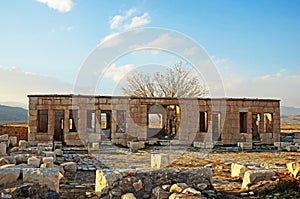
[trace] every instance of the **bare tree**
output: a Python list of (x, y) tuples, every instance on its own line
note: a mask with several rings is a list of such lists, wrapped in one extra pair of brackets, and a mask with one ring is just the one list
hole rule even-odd
[(208, 92), (205, 86), (201, 85), (199, 79), (201, 78), (184, 69), (181, 62), (177, 63), (179, 64), (175, 64), (174, 68), (169, 68), (165, 74), (161, 74), (160, 72), (157, 72), (152, 75), (139, 72), (134, 73), (127, 78), (127, 86), (122, 88), (124, 93), (131, 96), (138, 97), (172, 97), (170, 98), (179, 97), (201, 97), (206, 96)]

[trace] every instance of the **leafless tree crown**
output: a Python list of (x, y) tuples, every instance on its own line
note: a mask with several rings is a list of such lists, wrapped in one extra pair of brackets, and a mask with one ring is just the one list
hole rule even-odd
[(193, 74), (189, 71), (184, 69), (181, 62), (175, 65), (174, 68), (169, 68), (165, 74), (157, 72), (152, 75), (148, 74), (144, 74), (140, 72), (136, 72), (131, 75), (127, 78), (127, 83), (126, 87), (123, 87), (123, 92), (127, 95), (135, 97), (159, 97), (182, 98), (187, 98), (202, 97), (206, 96), (208, 92), (205, 86), (201, 85), (199, 81), (200, 77)]

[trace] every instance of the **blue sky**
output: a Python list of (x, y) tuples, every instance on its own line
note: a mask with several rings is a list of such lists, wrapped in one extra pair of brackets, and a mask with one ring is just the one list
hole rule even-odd
[[(0, 102), (15, 102), (26, 104), (26, 93), (71, 93), (75, 81), (84, 61), (103, 39), (112, 34), (119, 33), (141, 27), (157, 27), (177, 31), (187, 36), (203, 47), (215, 63), (222, 77), (227, 97), (250, 97), (277, 98), (282, 99), (283, 105), (300, 107), (300, 101), (296, 91), (300, 83), (300, 2), (296, 0), (259, 0), (250, 1), (222, 0), (154, 1), (147, 0), (141, 1), (130, 1), (74, 0), (2, 0), (0, 4), (0, 76), (1, 80), (0, 91)], [(132, 64), (127, 61), (122, 64)], [(113, 89), (108, 86), (107, 90)]]

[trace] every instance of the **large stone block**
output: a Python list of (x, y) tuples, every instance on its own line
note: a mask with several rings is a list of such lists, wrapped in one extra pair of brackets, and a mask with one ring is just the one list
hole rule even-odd
[(238, 177), (242, 179), (243, 178), (246, 171), (248, 170), (246, 166), (240, 164), (234, 163), (232, 163), (231, 166), (231, 177)]
[(56, 154), (52, 151), (43, 151), (44, 158), (45, 157), (52, 157), (54, 162), (56, 161)]
[(113, 184), (115, 182), (121, 179), (123, 175), (119, 172), (112, 172), (108, 170), (97, 170), (96, 173), (96, 180), (95, 191), (97, 195), (102, 195), (100, 194), (106, 193), (110, 190), (109, 189)]
[(29, 159), (28, 157), (27, 163), (28, 165), (38, 168), (40, 165), (40, 159), (35, 157), (30, 157)]
[(169, 154), (157, 154), (153, 153), (155, 154), (151, 154), (151, 168), (156, 169), (162, 168), (168, 166), (170, 163), (170, 159), (171, 159)]
[(17, 181), (20, 175), (20, 169), (18, 168), (4, 168), (0, 169), (0, 186), (3, 186), (8, 184), (13, 183)]
[(59, 170), (56, 168), (27, 168), (23, 169), (23, 182), (36, 183), (40, 185), (41, 186), (45, 186), (54, 191), (58, 193), (59, 193)]
[(129, 141), (128, 143), (128, 147), (132, 149), (141, 149), (145, 148), (145, 142), (139, 142)]
[(54, 162), (53, 157), (43, 157), (42, 161), (43, 159), (43, 163), (47, 163), (50, 167), (53, 167)]
[(287, 163), (287, 167), (288, 171), (292, 174), (294, 178), (298, 177), (300, 174), (300, 162), (290, 162), (292, 163)]
[(1, 156), (6, 155), (6, 151), (7, 147), (6, 143), (2, 142), (0, 144), (0, 156), (3, 155)]
[(0, 142), (7, 142), (9, 138), (8, 134), (3, 134), (5, 135), (1, 135), (0, 138)]
[(65, 162), (67, 163), (63, 163), (59, 166), (62, 166), (64, 170), (64, 171), (69, 172), (76, 172), (77, 170), (77, 164), (74, 162)]
[(254, 184), (260, 181), (265, 180), (269, 180), (276, 174), (271, 170), (249, 170), (245, 172), (242, 185), (242, 189), (246, 189), (249, 185)]
[(27, 145), (27, 141), (25, 140), (20, 140), (19, 143), (19, 150), (23, 150), (26, 149)]
[(17, 138), (16, 136), (10, 136), (9, 139), (10, 146), (13, 146), (14, 147), (18, 145)]

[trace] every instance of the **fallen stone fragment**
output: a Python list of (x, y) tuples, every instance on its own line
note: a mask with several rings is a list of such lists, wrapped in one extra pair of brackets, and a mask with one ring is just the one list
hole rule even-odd
[(292, 174), (294, 178), (297, 178), (300, 174), (300, 162), (291, 162), (286, 164), (287, 166), (288, 171)]
[(16, 136), (10, 136), (9, 139), (10, 146), (13, 146), (14, 147), (18, 145), (17, 138)]
[(240, 164), (234, 163), (232, 163), (231, 166), (231, 177), (238, 177), (242, 179), (246, 171), (248, 170), (246, 166)]
[(152, 190), (152, 198), (158, 199), (167, 198), (169, 197), (169, 192), (164, 190), (158, 186), (153, 189)]
[(2, 142), (0, 144), (0, 155), (3, 155), (1, 156), (6, 155), (6, 150), (7, 146), (6, 143)]
[(0, 136), (0, 142), (7, 142), (9, 138), (8, 134), (4, 134)]
[(65, 162), (67, 163), (62, 163), (61, 165), (64, 169), (64, 171), (69, 172), (76, 172), (77, 170), (77, 164), (74, 162)]
[(40, 159), (35, 157), (30, 157), (29, 159), (28, 157), (27, 163), (28, 165), (38, 168), (40, 165)]
[(270, 180), (275, 174), (272, 170), (249, 170), (245, 172), (242, 185), (242, 189), (244, 189), (248, 188), (248, 185), (254, 184), (260, 181), (266, 180)]
[(141, 180), (137, 181), (139, 182), (133, 183), (133, 186), (136, 192), (140, 191), (143, 187), (143, 184)]
[(181, 192), (184, 194), (187, 194), (185, 193), (190, 194), (197, 195), (201, 195), (201, 192), (193, 188), (189, 187), (185, 189)]
[(136, 198), (133, 193), (127, 193), (123, 195), (122, 194), (121, 199), (136, 199)]

